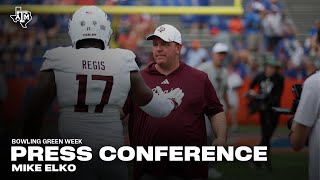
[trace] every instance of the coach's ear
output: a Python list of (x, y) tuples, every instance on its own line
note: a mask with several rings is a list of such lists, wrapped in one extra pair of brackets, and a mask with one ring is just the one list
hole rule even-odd
[(182, 45), (177, 43), (175, 43), (176, 45), (176, 54), (179, 55), (181, 54)]

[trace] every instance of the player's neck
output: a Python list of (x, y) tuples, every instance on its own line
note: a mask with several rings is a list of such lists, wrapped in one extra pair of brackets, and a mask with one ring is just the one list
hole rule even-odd
[(84, 45), (79, 48), (77, 49), (86, 48), (91, 48), (104, 49), (100, 46), (98, 45)]
[(77, 49), (86, 48), (95, 48), (103, 50), (104, 49), (102, 45), (100, 44), (82, 44), (79, 46), (77, 46)]
[(174, 71), (179, 68), (180, 64), (180, 61), (177, 61), (172, 64), (167, 65), (163, 64), (160, 65), (156, 64), (155, 67), (157, 70), (159, 72), (164, 75), (168, 75)]

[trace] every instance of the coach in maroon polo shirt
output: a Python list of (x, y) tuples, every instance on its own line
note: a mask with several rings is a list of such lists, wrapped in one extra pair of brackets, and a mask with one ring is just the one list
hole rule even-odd
[[(149, 116), (138, 107), (128, 100), (124, 108), (125, 114), (130, 114), (129, 121), (129, 136), (131, 145), (134, 146), (140, 145), (145, 146), (159, 146), (164, 145), (168, 146), (179, 145), (183, 145), (202, 146), (207, 145), (207, 140), (205, 122), (205, 115), (209, 116), (213, 130), (217, 137), (212, 144), (217, 145), (221, 145), (225, 144), (226, 138), (226, 120), (222, 105), (217, 97), (215, 90), (206, 74), (187, 65), (180, 60), (181, 44), (181, 34), (175, 27), (167, 24), (158, 27), (153, 34), (146, 38), (153, 41), (152, 51), (155, 62), (147, 66), (141, 73), (147, 85), (155, 91), (156, 86), (160, 86), (164, 92), (168, 92), (176, 88), (182, 89), (185, 95), (182, 104), (166, 118), (160, 119), (154, 118)], [(152, 179), (206, 179), (208, 176), (208, 165), (204, 162), (168, 162), (165, 158), (160, 162), (135, 162), (134, 169), (135, 179), (147, 180)]]

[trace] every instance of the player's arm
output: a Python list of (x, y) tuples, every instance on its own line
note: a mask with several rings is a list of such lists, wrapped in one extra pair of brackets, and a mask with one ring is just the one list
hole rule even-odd
[(152, 92), (152, 91), (145, 83), (142, 77), (139, 72), (135, 71), (131, 71), (130, 73), (131, 87), (130, 92), (131, 90), (131, 98), (133, 102), (139, 106), (145, 112), (150, 115), (158, 118), (165, 117), (181, 103), (181, 100), (183, 96), (184, 95), (180, 89), (175, 89), (172, 93), (165, 97), (164, 96), (160, 96)]
[(53, 101), (56, 95), (56, 87), (54, 73), (52, 70), (46, 70), (48, 71), (44, 71), (40, 72), (39, 78), (36, 86), (30, 98), (27, 102), (25, 110), (24, 121), (24, 135), (28, 138), (38, 138), (40, 134), (41, 125), (42, 123), (42, 119), (45, 113)]
[(292, 127), (290, 135), (290, 141), (293, 149), (297, 151), (301, 150), (305, 145), (309, 136), (310, 132), (311, 132), (311, 128), (302, 124), (298, 123), (294, 121), (293, 120)]
[(148, 104), (151, 100), (153, 96), (153, 92), (152, 91), (145, 83), (142, 77), (138, 71), (132, 71), (130, 72), (131, 88), (131, 99), (139, 106), (144, 106)]

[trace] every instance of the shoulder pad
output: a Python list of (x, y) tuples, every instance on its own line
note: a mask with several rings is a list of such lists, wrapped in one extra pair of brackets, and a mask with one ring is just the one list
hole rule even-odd
[(71, 51), (72, 49), (72, 47), (57, 47), (59, 48), (50, 49), (52, 50), (47, 50), (44, 55), (43, 58), (44, 61), (40, 70), (41, 71), (43, 71), (51, 69), (56, 69), (59, 64), (59, 60), (60, 62), (62, 58), (61, 57), (66, 53), (64, 52)]

